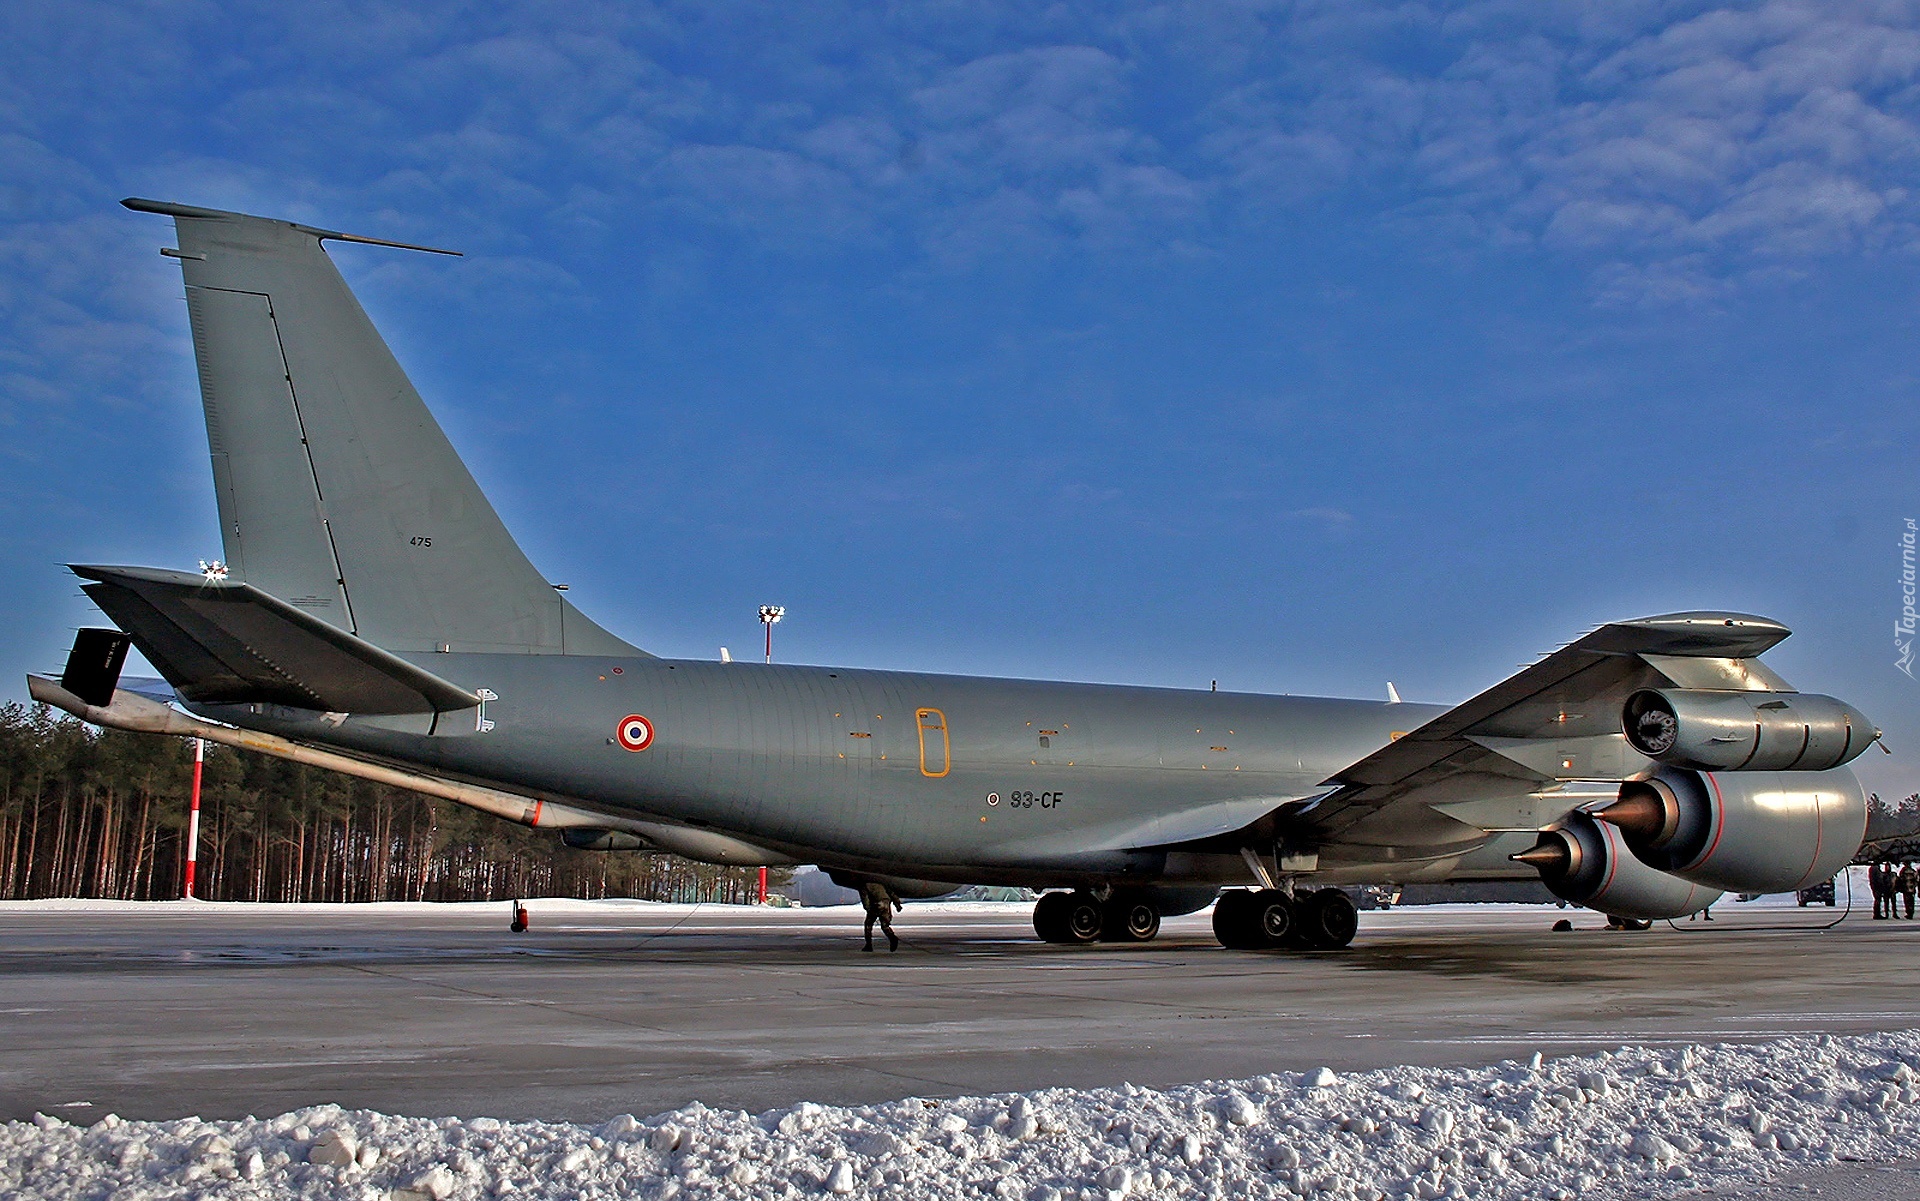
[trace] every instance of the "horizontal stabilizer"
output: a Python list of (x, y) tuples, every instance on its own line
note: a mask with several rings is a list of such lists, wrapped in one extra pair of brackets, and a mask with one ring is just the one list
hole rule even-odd
[(83, 589), (122, 630), (186, 701), (204, 704), (273, 704), (329, 712), (386, 715), (456, 711), (476, 707), (480, 698), (371, 644), (241, 582), (212, 581), (195, 574), (144, 568), (73, 566), (75, 573), (90, 581)]

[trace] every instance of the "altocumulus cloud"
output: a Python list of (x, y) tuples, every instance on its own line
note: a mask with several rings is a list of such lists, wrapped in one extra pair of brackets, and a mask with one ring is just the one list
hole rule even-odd
[(1364, 219), (1417, 228), (1436, 247), (1498, 245), (1569, 259), (1607, 300), (1688, 301), (1821, 257), (1914, 248), (1920, 3), (1566, 3), (1127, 5), (1081, 13), (976, 6), (898, 11), (863, 6), (611, 5), (479, 12), (458, 5), (96, 3), (12, 4), (1, 17), (0, 136), (8, 150), (3, 192), (15, 217), (0, 294), (7, 325), (0, 361), (18, 398), (70, 387), (130, 396), (144, 385), (108, 347), (169, 345), (171, 313), (96, 288), (135, 235), (100, 227), (103, 198), (143, 190), (460, 245), (504, 258), (525, 255), (529, 222), (558, 229), (593, 253), (644, 224), (666, 240), (728, 235), (781, 253), (882, 247), (933, 270), (1112, 248), (1153, 255), (1168, 245), (1226, 254), (1291, 205), (1335, 203)]
[(479, 227), (535, 216), (609, 230), (637, 212), (728, 225), (777, 246), (887, 237), (946, 262), (1127, 242), (1224, 244), (1287, 205), (1332, 195), (1383, 220), (1429, 222), (1434, 238), (1493, 239), (1585, 260), (1604, 288), (1684, 296), (1807, 256), (1913, 245), (1919, 14), (1914, 3), (1486, 3), (1458, 4), (1135, 5), (1078, 14), (989, 6), (887, 12), (867, 6), (598, 6), (483, 12), (457, 6), (265, 5), (12, 6), (4, 20), (12, 47), (0, 115), (41, 163), (26, 208), (72, 212), (92, 177), (205, 179), (208, 160), (230, 159), (236, 194), (298, 195), (327, 210), (464, 213)]

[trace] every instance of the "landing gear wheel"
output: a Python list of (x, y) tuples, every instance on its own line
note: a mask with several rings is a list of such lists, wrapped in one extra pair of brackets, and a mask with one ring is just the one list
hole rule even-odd
[(1061, 892), (1051, 892), (1042, 895), (1034, 907), (1033, 922), (1035, 932), (1043, 941), (1051, 943), (1063, 943), (1069, 941), (1066, 932), (1066, 909), (1070, 902), (1070, 894)]
[(1287, 944), (1297, 925), (1296, 908), (1293, 900), (1279, 889), (1263, 889), (1253, 894), (1254, 927), (1260, 939), (1259, 945), (1266, 947), (1277, 947)]
[(1232, 889), (1222, 892), (1215, 903), (1212, 920), (1215, 936), (1222, 946), (1231, 949), (1254, 949), (1259, 945), (1252, 928), (1251, 915), (1252, 893), (1244, 889)]
[(1231, 890), (1222, 894), (1215, 907), (1214, 918), (1215, 933), (1222, 945), (1232, 949), (1265, 949), (1280, 946), (1286, 941), (1295, 925), (1293, 902), (1279, 889), (1264, 889), (1259, 891)]
[(1357, 933), (1358, 917), (1357, 907), (1346, 893), (1338, 889), (1328, 888), (1315, 892), (1298, 905), (1296, 941), (1308, 950), (1333, 950), (1349, 946)]
[(1144, 942), (1153, 939), (1160, 930), (1161, 916), (1157, 907), (1143, 900), (1116, 898), (1108, 903), (1104, 917), (1104, 937), (1113, 941)]
[(1074, 944), (1089, 944), (1099, 940), (1106, 925), (1104, 907), (1089, 893), (1075, 892), (1068, 895), (1068, 901), (1062, 911), (1064, 916), (1062, 941)]

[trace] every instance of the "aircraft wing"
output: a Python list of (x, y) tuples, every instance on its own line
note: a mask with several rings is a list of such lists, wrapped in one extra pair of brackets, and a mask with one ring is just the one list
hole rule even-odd
[(1691, 612), (1601, 626), (1496, 685), (1405, 734), (1325, 781), (1336, 789), (1295, 821), (1304, 840), (1324, 845), (1355, 841), (1369, 846), (1465, 842), (1503, 824), (1475, 809), (1489, 800), (1488, 815), (1510, 811), (1509, 799), (1531, 794), (1556, 781), (1626, 779), (1649, 763), (1625, 742), (1620, 713), (1629, 694), (1646, 687), (1793, 691), (1755, 657), (1790, 635), (1786, 627), (1764, 618), (1742, 614)]

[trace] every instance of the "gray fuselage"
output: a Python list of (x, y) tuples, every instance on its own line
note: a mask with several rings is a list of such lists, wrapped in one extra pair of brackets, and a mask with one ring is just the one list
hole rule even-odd
[[(1214, 836), (1328, 791), (1326, 778), (1440, 712), (1439, 706), (830, 668), (612, 657), (448, 654), (411, 657), (445, 678), (490, 695), (482, 733), (469, 717), (458, 729), (408, 732), (407, 721), (349, 718), (334, 724), (291, 709), (206, 707), (207, 715), (313, 742), (369, 753), (497, 787), (566, 798), (610, 814), (658, 819), (733, 835), (802, 859), (858, 870), (895, 871), (939, 880), (1051, 884), (1104, 879), (1246, 878), (1235, 856), (1176, 856), (1140, 850)], [(619, 726), (637, 714), (652, 733), (644, 750), (623, 746)]]

